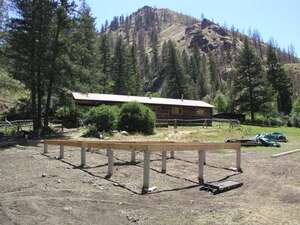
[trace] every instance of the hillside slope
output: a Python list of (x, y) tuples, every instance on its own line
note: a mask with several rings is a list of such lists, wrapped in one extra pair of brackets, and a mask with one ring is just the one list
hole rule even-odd
[[(262, 39), (256, 30), (251, 36), (246, 36), (233, 27), (230, 29), (221, 26), (205, 18), (198, 19), (175, 12), (168, 9), (159, 9), (145, 6), (126, 18), (122, 16), (114, 19), (109, 26), (103, 28), (102, 33), (110, 34), (110, 39), (114, 42), (118, 36), (122, 36), (126, 42), (130, 44), (135, 43), (138, 49), (144, 49), (151, 59), (153, 51), (153, 46), (157, 47), (160, 54), (164, 42), (170, 40), (174, 42), (179, 52), (185, 51), (191, 55), (192, 49), (197, 48), (204, 55), (213, 54), (217, 62), (220, 77), (225, 78), (227, 72), (231, 70), (234, 59), (243, 45), (244, 40), (247, 37), (261, 59), (265, 60), (268, 46)], [(292, 57), (285, 52), (278, 49), (278, 55), (282, 63), (291, 63)], [(158, 78), (159, 82), (153, 82), (155, 87), (152, 91), (157, 91), (162, 89), (164, 81)]]

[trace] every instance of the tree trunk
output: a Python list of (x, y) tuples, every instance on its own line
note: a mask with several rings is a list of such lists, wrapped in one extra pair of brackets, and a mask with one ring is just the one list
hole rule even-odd
[(51, 66), (49, 76), (49, 83), (47, 93), (46, 105), (45, 112), (44, 123), (44, 127), (47, 128), (49, 127), (49, 118), (50, 106), (52, 94), (52, 88), (54, 81), (55, 77), (54, 73), (56, 73), (55, 67), (55, 63), (57, 56), (58, 58), (59, 49), (58, 44), (59, 46), (59, 37), (61, 30), (62, 26), (62, 22), (60, 19), (57, 24), (57, 26), (54, 38), (53, 53), (51, 61)]
[(44, 127), (48, 128), (49, 126), (49, 116), (50, 106), (52, 94), (53, 79), (50, 79), (49, 86), (48, 84), (47, 97), (46, 103), (45, 114), (44, 123)]
[(33, 128), (33, 132), (34, 136), (37, 136), (38, 132), (38, 123), (36, 109), (36, 89), (34, 84), (32, 81), (31, 92), (31, 104), (32, 112)]
[(42, 95), (41, 84), (42, 86), (41, 82), (40, 65), (39, 67), (37, 77), (37, 115), (38, 131), (38, 136), (40, 136), (40, 134), (42, 126)]

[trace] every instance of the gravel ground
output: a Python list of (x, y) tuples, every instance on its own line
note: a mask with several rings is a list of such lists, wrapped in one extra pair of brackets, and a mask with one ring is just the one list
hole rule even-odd
[(213, 195), (204, 191), (200, 191), (197, 182), (197, 152), (188, 152), (176, 153), (176, 159), (167, 159), (167, 174), (160, 173), (161, 163), (159, 154), (152, 154), (151, 161), (150, 185), (158, 187), (155, 192), (147, 195), (141, 195), (143, 163), (141, 153), (137, 153), (137, 164), (129, 165), (130, 153), (126, 152), (116, 152), (114, 174), (111, 179), (105, 179), (107, 168), (107, 159), (104, 149), (87, 153), (87, 164), (86, 168), (80, 168), (80, 149), (65, 147), (65, 160), (57, 160), (59, 148), (54, 146), (50, 146), (48, 155), (42, 155), (42, 144), (37, 145), (19, 146), (0, 149), (0, 224), (6, 225), (14, 224), (27, 225), (110, 224), (203, 224), (211, 225), (239, 224), (283, 224), (300, 225), (300, 158), (299, 153), (279, 158), (271, 158), (271, 153), (245, 150), (242, 155), (242, 166), (244, 173), (237, 173), (226, 169), (235, 164), (235, 153), (230, 151), (218, 152), (211, 152), (207, 154), (207, 166), (205, 166), (205, 181), (215, 181), (224, 179), (239, 181), (244, 183), (243, 187), (217, 195)]

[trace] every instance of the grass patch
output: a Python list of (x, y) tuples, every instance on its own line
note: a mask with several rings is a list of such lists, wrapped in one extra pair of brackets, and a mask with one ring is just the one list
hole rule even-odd
[(281, 148), (273, 147), (244, 147), (243, 150), (249, 152), (247, 151), (262, 152), (270, 152), (274, 153), (291, 150), (295, 149), (300, 148), (300, 128), (280, 127), (265, 127), (244, 125), (238, 126), (240, 127), (231, 128), (227, 125), (223, 125), (213, 124), (213, 127), (190, 127), (179, 127), (175, 130), (173, 127), (163, 128), (155, 128), (155, 134), (151, 135), (145, 136), (141, 134), (129, 135), (131, 136), (114, 135), (111, 139), (118, 140), (126, 140), (143, 141), (147, 140), (160, 141), (169, 141), (192, 142), (196, 141), (201, 142), (223, 142), (230, 138), (241, 138), (252, 137), (259, 133), (282, 132), (288, 137), (289, 143), (281, 143)]

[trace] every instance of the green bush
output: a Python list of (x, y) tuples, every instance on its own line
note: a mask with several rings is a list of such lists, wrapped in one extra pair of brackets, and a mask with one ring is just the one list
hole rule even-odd
[(291, 116), (288, 121), (287, 126), (292, 127), (300, 127), (300, 115), (299, 117), (295, 116)]
[(219, 91), (213, 101), (213, 103), (215, 106), (215, 111), (216, 109), (218, 113), (225, 113), (229, 111), (229, 98), (220, 92)]
[(57, 109), (55, 113), (55, 117), (61, 120), (64, 127), (69, 128), (73, 128), (78, 127), (79, 123), (79, 120), (80, 114), (75, 108), (65, 107), (61, 107)]
[(139, 132), (145, 134), (150, 134), (154, 133), (154, 128), (156, 120), (155, 114), (151, 109), (144, 105), (140, 103), (134, 102), (129, 102), (131, 103), (126, 103), (122, 105), (120, 112), (118, 125), (119, 129), (127, 131), (131, 133), (134, 132)]
[(97, 131), (102, 132), (102, 131), (109, 132), (116, 128), (118, 115), (118, 111), (117, 107), (115, 107), (103, 105), (103, 106), (94, 107), (89, 110), (86, 117), (85, 123), (94, 127), (93, 130), (95, 127)]

